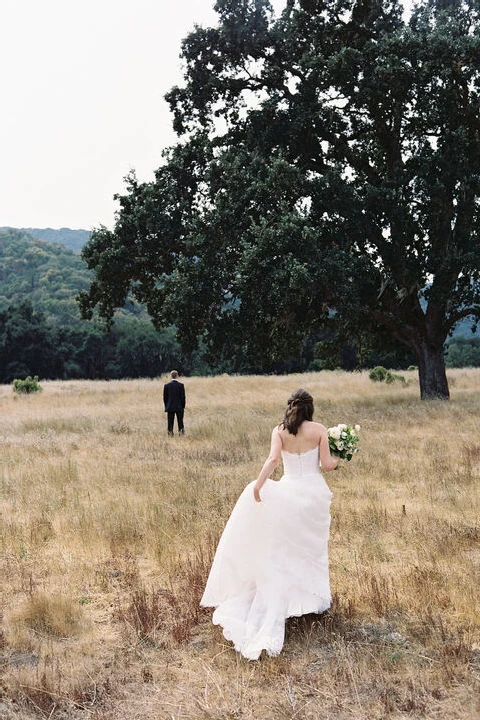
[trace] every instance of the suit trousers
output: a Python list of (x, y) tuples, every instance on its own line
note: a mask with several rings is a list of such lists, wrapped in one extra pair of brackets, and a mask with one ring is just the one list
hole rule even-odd
[(184, 415), (184, 409), (174, 411), (167, 411), (167, 421), (168, 433), (173, 433), (174, 421), (176, 415), (178, 428), (179, 433), (183, 433), (184, 429), (184, 421), (183, 423)]

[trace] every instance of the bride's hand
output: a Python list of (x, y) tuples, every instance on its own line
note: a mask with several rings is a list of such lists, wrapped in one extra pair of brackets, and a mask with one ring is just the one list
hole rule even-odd
[(260, 491), (255, 485), (253, 490), (254, 492), (254, 497), (256, 502), (261, 502)]

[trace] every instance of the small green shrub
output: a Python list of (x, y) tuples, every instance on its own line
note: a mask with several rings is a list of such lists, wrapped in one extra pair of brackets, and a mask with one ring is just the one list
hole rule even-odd
[(42, 392), (43, 388), (39, 385), (38, 380), (39, 380), (38, 376), (34, 376), (34, 378), (27, 376), (24, 380), (20, 379), (13, 379), (13, 392), (20, 394), (29, 394), (37, 392)]
[(370, 379), (376, 382), (380, 382), (385, 381), (388, 371), (382, 366), (376, 366), (370, 371), (369, 376)]
[(409, 371), (416, 371), (418, 370), (418, 366), (414, 365), (410, 365), (407, 369)]
[(390, 384), (396, 381), (406, 384), (406, 380), (404, 376), (394, 373), (388, 370), (382, 366), (376, 366), (370, 371), (369, 376), (370, 379), (376, 382), (385, 382), (386, 384)]
[(318, 372), (324, 369), (325, 369), (324, 361), (318, 358), (314, 358), (316, 359), (312, 360), (308, 367), (308, 372)]

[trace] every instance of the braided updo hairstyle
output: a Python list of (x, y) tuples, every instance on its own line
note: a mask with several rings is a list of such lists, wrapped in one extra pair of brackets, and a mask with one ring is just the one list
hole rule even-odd
[(310, 421), (312, 420), (314, 409), (312, 396), (306, 391), (302, 389), (298, 389), (289, 398), (284, 418), (281, 424), (290, 434), (296, 435), (301, 424), (305, 420)]

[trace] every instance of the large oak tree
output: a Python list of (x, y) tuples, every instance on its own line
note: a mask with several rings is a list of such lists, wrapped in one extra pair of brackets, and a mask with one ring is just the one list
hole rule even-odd
[(83, 253), (96, 278), (80, 302), (86, 317), (97, 307), (108, 320), (129, 294), (146, 304), (156, 324), (175, 323), (184, 346), (194, 346), (200, 336), (209, 348), (232, 357), (249, 357), (258, 366), (293, 352), (304, 335), (330, 324), (338, 335), (382, 335), (408, 346), (418, 358), (421, 398), (449, 397), (442, 347), (459, 318), (470, 317), (474, 325), (480, 316), (480, 4), (478, 0), (420, 1), (407, 21), (401, 5), (393, 0), (287, 0), (284, 12), (276, 19), (267, 0), (217, 0), (218, 26), (196, 29), (182, 42), (185, 84), (167, 94), (179, 143), (165, 153), (165, 160), (151, 183), (140, 183), (130, 175), (113, 230), (97, 228)]

